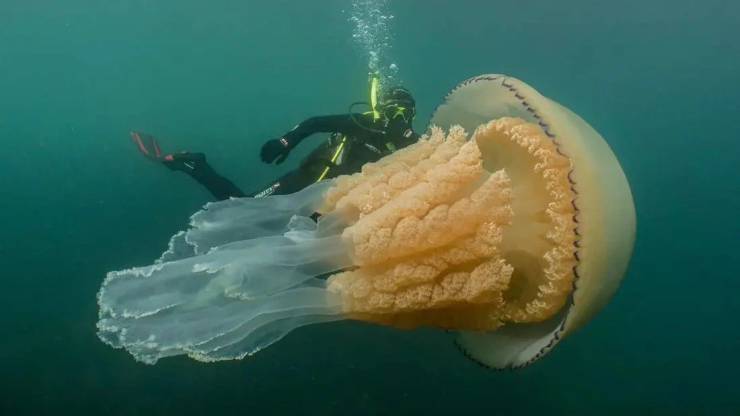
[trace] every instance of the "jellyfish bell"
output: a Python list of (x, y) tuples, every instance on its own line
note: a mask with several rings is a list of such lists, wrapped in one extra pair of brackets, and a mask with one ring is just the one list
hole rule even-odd
[(202, 361), (238, 359), (259, 351), (300, 326), (343, 319), (354, 319), (402, 328), (425, 326), (462, 331), (458, 343), (468, 356), (491, 367), (523, 366), (553, 348), (556, 342), (589, 319), (612, 295), (626, 267), (634, 236), (634, 213), (629, 189), (617, 161), (602, 139), (583, 121), (519, 81), (501, 76), (483, 76), (466, 82), (454, 90), (436, 112), (429, 134), (418, 142), (365, 167), (358, 173), (313, 185), (295, 194), (255, 199), (235, 199), (209, 204), (192, 218), (189, 230), (174, 235), (168, 251), (154, 265), (109, 273), (99, 292), (99, 338), (113, 346), (125, 348), (140, 360), (151, 364), (164, 357), (185, 354)]
[[(633, 250), (636, 224), (634, 204), (629, 185), (620, 164), (604, 139), (580, 117), (564, 107), (538, 93), (534, 88), (515, 78), (497, 74), (487, 74), (468, 79), (457, 86), (445, 99), (433, 116), (431, 123), (443, 127), (458, 125), (471, 129), (489, 120), (504, 117), (517, 117), (539, 127), (555, 146), (558, 153), (570, 160), (568, 179), (572, 193), (576, 263), (573, 268), (573, 290), (566, 305), (554, 317), (534, 325), (508, 325), (493, 333), (461, 333), (458, 343), (471, 357), (493, 367), (513, 367), (525, 365), (549, 352), (561, 339), (585, 324), (604, 306), (616, 291), (625, 273)], [(486, 154), (490, 155), (489, 166), (493, 169), (512, 161), (492, 147)]]

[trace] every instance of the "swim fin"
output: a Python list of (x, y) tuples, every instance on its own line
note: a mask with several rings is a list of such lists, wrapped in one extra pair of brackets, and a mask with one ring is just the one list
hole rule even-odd
[(134, 131), (130, 131), (130, 135), (139, 152), (149, 159), (156, 161), (163, 161), (164, 156), (155, 138), (151, 135), (144, 133)]
[(185, 151), (169, 154), (163, 153), (157, 141), (152, 135), (140, 132), (131, 131), (131, 137), (139, 152), (149, 159), (163, 164), (170, 169), (179, 171), (190, 172), (202, 171), (207, 165), (204, 153), (193, 153)]

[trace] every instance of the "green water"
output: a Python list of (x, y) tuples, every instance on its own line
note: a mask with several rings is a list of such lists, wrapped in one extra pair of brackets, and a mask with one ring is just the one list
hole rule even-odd
[(95, 337), (96, 293), (106, 271), (150, 263), (209, 196), (186, 177), (147, 163), (134, 151), (127, 135), (133, 127), (159, 135), (168, 150), (191, 149), (205, 152), (212, 164), (247, 191), (296, 166), (304, 147), (278, 168), (258, 162), (259, 146), (310, 115), (343, 112), (351, 101), (366, 99), (367, 59), (352, 38), (348, 0), (295, 1), (1, 0), (0, 5), (0, 191), (0, 266), (1, 274), (0, 414), (252, 414), (545, 414), (740, 415), (737, 374), (740, 369), (740, 269), (736, 263), (740, 236), (740, 127), (740, 2), (728, 0), (523, 1), (465, 0), (391, 1), (392, 55), (401, 81), (415, 93), (419, 107), (416, 129), (423, 130), (431, 112), (450, 88), (469, 76), (491, 72), (514, 75), (578, 113), (606, 137), (630, 179), (638, 211), (638, 240), (630, 271), (615, 299), (595, 320), (536, 365), (516, 372), (495, 372), (478, 367), (455, 350), (451, 335), (429, 331), (403, 332), (350, 322), (306, 327), (247, 360), (206, 365), (182, 358), (166, 359), (153, 367), (137, 363), (125, 352), (109, 348)]

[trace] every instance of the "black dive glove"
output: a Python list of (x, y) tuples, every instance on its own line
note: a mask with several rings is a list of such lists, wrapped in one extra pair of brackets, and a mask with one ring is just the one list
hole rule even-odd
[(260, 155), (263, 162), (268, 163), (275, 161), (276, 164), (280, 164), (284, 162), (292, 149), (289, 142), (284, 137), (279, 139), (273, 139), (268, 141), (262, 146)]

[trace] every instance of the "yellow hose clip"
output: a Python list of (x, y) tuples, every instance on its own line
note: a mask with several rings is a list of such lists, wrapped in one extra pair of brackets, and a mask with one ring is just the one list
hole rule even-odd
[(330, 170), (331, 166), (335, 164), (336, 161), (341, 154), (345, 146), (347, 138), (343, 136), (340, 143), (334, 153), (330, 161), (331, 165), (325, 167), (323, 171), (316, 181), (319, 182), (323, 180), (326, 176)]

